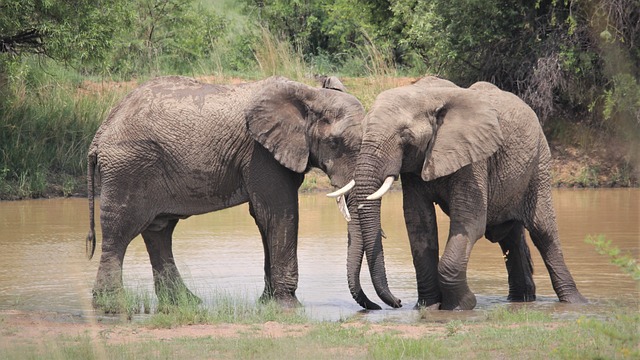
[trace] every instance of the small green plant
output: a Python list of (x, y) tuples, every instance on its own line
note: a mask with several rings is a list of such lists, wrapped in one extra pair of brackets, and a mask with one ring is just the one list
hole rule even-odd
[(127, 320), (131, 320), (134, 315), (146, 312), (146, 304), (148, 304), (150, 295), (146, 292), (137, 292), (126, 289), (109, 292), (103, 292), (97, 293), (94, 297), (94, 306), (108, 314), (121, 314), (126, 317)]
[(459, 333), (463, 328), (463, 324), (461, 320), (452, 320), (446, 324), (446, 336), (449, 337), (453, 336)]
[(619, 267), (624, 272), (630, 275), (636, 281), (640, 281), (640, 266), (635, 258), (628, 252), (622, 252), (617, 246), (613, 245), (611, 240), (606, 238), (603, 234), (597, 235), (590, 235), (584, 240), (588, 244), (594, 245), (596, 250), (599, 254), (608, 256), (611, 263)]
[(72, 195), (78, 184), (77, 183), (76, 179), (72, 176), (67, 174), (63, 174), (62, 179), (62, 192), (64, 197), (68, 197)]
[(551, 319), (550, 315), (544, 312), (531, 310), (525, 306), (519, 306), (518, 304), (516, 308), (502, 307), (498, 307), (495, 309), (488, 312), (486, 316), (488, 321), (504, 324), (522, 323), (541, 322), (550, 321)]
[(597, 186), (599, 182), (598, 180), (599, 168), (596, 166), (587, 166), (589, 165), (583, 167), (580, 173), (576, 176), (575, 181), (577, 184), (583, 187), (593, 187)]

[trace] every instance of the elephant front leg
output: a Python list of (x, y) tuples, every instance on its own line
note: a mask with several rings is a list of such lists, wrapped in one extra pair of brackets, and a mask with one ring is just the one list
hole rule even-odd
[(256, 145), (254, 149), (252, 159), (247, 170), (244, 175), (249, 196), (250, 212), (254, 218), (261, 234), (265, 256), (265, 288), (261, 300), (274, 299), (284, 307), (294, 307), (300, 305), (295, 294), (298, 282), (297, 244), (298, 236), (298, 189), (304, 179), (304, 175), (292, 171), (282, 166), (262, 147)]
[(448, 310), (469, 310), (474, 308), (476, 304), (476, 298), (469, 288), (467, 280), (467, 267), (472, 249), (476, 242), (484, 233), (486, 228), (487, 200), (486, 192), (482, 186), (477, 186), (475, 181), (463, 181), (457, 184), (451, 195), (451, 201), (449, 205), (450, 225), (448, 241), (438, 266), (438, 271), (442, 296), (442, 302), (441, 309)]
[(404, 215), (416, 273), (418, 296), (418, 300), (415, 308), (438, 308), (442, 299), (438, 278), (439, 249), (435, 207), (432, 201), (426, 195), (423, 188), (423, 181), (413, 174), (402, 174), (403, 204)]
[(188, 289), (180, 275), (173, 256), (172, 249), (172, 234), (178, 222), (177, 219), (156, 218), (150, 226), (141, 233), (144, 240), (153, 270), (153, 274), (155, 291), (161, 307), (169, 305), (177, 305), (183, 303), (201, 303), (201, 300)]
[(265, 274), (265, 288), (260, 300), (264, 301), (275, 300), (285, 307), (295, 307), (301, 305), (294, 294), (297, 288), (298, 278), (297, 247), (297, 233), (298, 229), (297, 208), (293, 211), (282, 209), (280, 213), (275, 213), (274, 209), (267, 210), (261, 206), (252, 205), (250, 207), (261, 234), (265, 256), (264, 270)]
[(467, 280), (467, 270), (468, 260), (473, 246), (475, 242), (466, 234), (456, 233), (450, 236), (441, 259), (438, 266), (438, 272), (442, 295), (442, 303), (439, 309), (446, 310), (472, 310), (476, 305), (476, 298), (469, 288)]

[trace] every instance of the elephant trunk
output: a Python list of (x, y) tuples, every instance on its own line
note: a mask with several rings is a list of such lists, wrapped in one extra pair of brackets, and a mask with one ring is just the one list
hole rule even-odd
[(357, 203), (354, 196), (350, 196), (347, 200), (351, 215), (351, 220), (348, 224), (348, 244), (347, 267), (348, 284), (351, 294), (356, 302), (365, 309), (372, 310), (381, 310), (380, 306), (368, 299), (362, 289), (360, 281), (360, 274), (363, 260), (364, 250), (357, 209)]
[(361, 152), (356, 169), (356, 180), (355, 193), (358, 206), (357, 212), (359, 224), (362, 236), (363, 247), (366, 254), (372, 281), (375, 289), (378, 295), (386, 304), (395, 308), (401, 307), (401, 301), (392, 294), (389, 289), (386, 275), (382, 242), (382, 236), (380, 221), (380, 200), (367, 200), (366, 197), (373, 193), (379, 189), (382, 183), (382, 177), (378, 176), (380, 169), (385, 168), (382, 161), (376, 157), (369, 155), (365, 152)]

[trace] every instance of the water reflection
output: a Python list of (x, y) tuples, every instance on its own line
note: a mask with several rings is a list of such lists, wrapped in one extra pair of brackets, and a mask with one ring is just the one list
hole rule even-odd
[[(86, 261), (84, 253), (84, 240), (88, 227), (87, 201), (83, 199), (54, 199), (0, 203), (0, 309), (44, 310), (82, 314), (90, 314), (90, 290), (93, 284), (100, 254), (98, 246), (94, 260)], [(384, 243), (388, 277), (391, 289), (403, 302), (403, 309), (377, 312), (362, 312), (349, 294), (346, 279), (346, 223), (337, 210), (334, 202), (321, 194), (300, 196), (301, 221), (298, 252), (300, 269), (298, 296), (311, 316), (318, 319), (335, 320), (359, 315), (370, 320), (415, 321), (420, 315), (411, 309), (416, 300), (415, 277), (402, 215), (401, 193), (392, 193), (383, 200), (382, 221), (387, 238)], [(603, 234), (624, 251), (629, 251), (638, 259), (640, 231), (640, 189), (613, 189), (609, 190), (558, 190), (553, 193), (565, 259), (582, 293), (592, 301), (591, 308), (600, 302), (617, 301), (634, 305), (638, 298), (638, 289), (632, 279), (583, 241), (588, 234)], [(253, 300), (258, 297), (263, 287), (263, 253), (258, 231), (245, 204), (235, 208), (195, 217), (180, 222), (175, 232), (174, 251), (178, 266), (190, 288), (206, 301), (216, 293), (223, 292)], [(505, 304), (508, 290), (506, 269), (498, 245), (481, 239), (475, 247), (470, 260), (468, 275), (471, 289), (479, 296), (477, 310), (456, 314), (446, 313), (429, 315), (435, 321), (449, 321), (454, 316), (469, 320), (480, 315), (482, 310)], [(136, 238), (129, 247), (125, 258), (124, 278), (126, 287), (153, 292), (150, 264), (142, 238)], [(546, 270), (538, 253), (534, 249), (533, 256), (539, 300), (532, 305), (537, 308), (561, 313), (568, 305), (558, 303)], [(362, 276), (363, 289), (373, 300), (382, 304), (376, 297), (365, 266)], [(440, 244), (443, 249), (446, 239), (449, 219), (439, 212)]]

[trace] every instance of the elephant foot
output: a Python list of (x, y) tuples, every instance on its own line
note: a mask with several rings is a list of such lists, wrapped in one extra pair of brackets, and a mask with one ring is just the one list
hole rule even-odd
[(423, 305), (419, 302), (414, 306), (414, 310), (424, 310), (428, 311), (439, 310), (441, 305), (441, 303), (440, 302), (434, 303), (430, 305)]
[(202, 304), (202, 300), (185, 287), (177, 289), (164, 289), (155, 292), (158, 298), (158, 310), (161, 312), (169, 312), (173, 308), (196, 306)]
[(414, 310), (422, 310), (420, 309), (429, 310), (436, 310), (440, 309), (441, 301), (438, 297), (438, 299), (427, 299), (419, 298), (415, 306), (414, 305)]
[(278, 296), (276, 295), (262, 294), (259, 299), (259, 302), (264, 303), (275, 302), (281, 307), (287, 309), (291, 309), (301, 307), (302, 305), (296, 297), (295, 295)]
[(563, 302), (574, 304), (584, 304), (588, 303), (588, 300), (583, 296), (576, 290), (576, 291), (571, 293), (567, 295), (559, 296), (560, 301)]
[(127, 312), (128, 305), (127, 296), (123, 288), (114, 288), (110, 289), (94, 289), (92, 292), (92, 305), (94, 309), (104, 312), (106, 314), (118, 314)]
[(449, 297), (443, 295), (443, 301), (440, 307), (441, 310), (470, 310), (474, 309), (477, 303), (476, 296), (470, 291), (466, 291), (459, 298), (451, 296)]
[(536, 300), (536, 295), (534, 294), (525, 294), (527, 293), (519, 295), (514, 295), (510, 294), (508, 295), (507, 300), (511, 302), (532, 302)]

